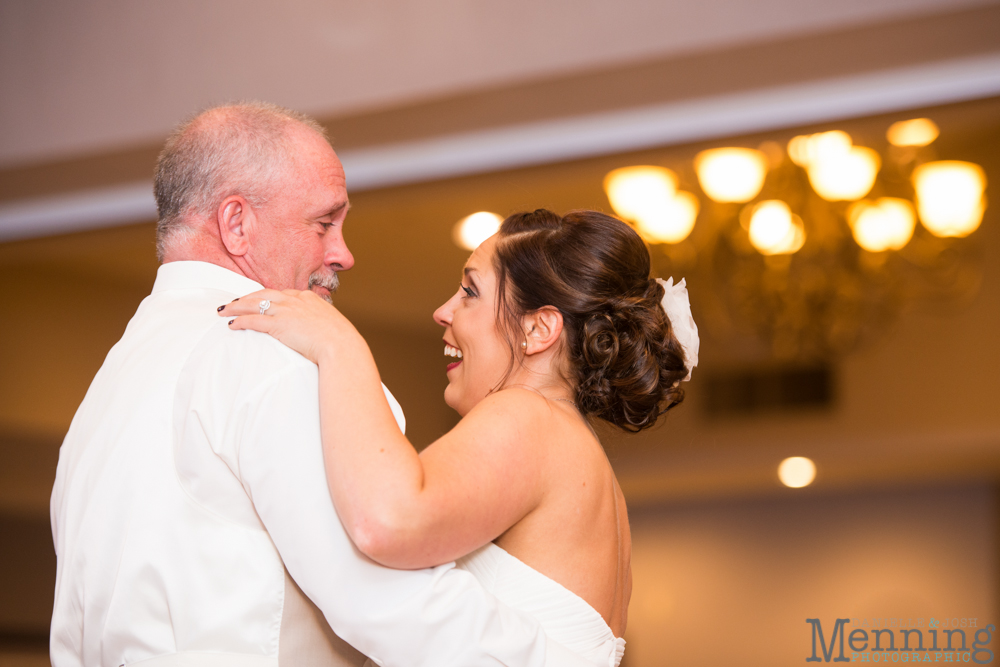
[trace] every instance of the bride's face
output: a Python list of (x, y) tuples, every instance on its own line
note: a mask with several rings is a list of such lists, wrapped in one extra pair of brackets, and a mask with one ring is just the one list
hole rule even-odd
[(445, 391), (445, 402), (463, 416), (494, 389), (508, 370), (511, 352), (496, 323), (497, 289), (497, 277), (493, 265), (493, 253), (496, 243), (495, 235), (484, 242), (473, 252), (464, 269), (460, 287), (454, 295), (433, 313), (435, 320), (445, 328), (444, 338), (445, 354), (449, 356), (447, 375), (449, 383)]

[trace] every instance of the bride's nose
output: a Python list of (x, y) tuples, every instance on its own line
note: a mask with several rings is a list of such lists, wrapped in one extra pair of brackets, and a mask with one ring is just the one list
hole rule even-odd
[(433, 317), (436, 323), (444, 327), (450, 326), (452, 322), (452, 318), (456, 301), (459, 298), (457, 292), (455, 295), (435, 310), (433, 314)]

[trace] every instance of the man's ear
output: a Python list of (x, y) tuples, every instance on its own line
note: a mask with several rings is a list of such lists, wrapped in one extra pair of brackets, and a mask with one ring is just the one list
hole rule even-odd
[(249, 235), (256, 221), (255, 214), (249, 203), (244, 197), (237, 195), (231, 195), (222, 201), (217, 211), (217, 220), (219, 227), (220, 237), (226, 249), (231, 256), (244, 256), (249, 248)]
[(522, 324), (525, 335), (525, 342), (524, 353), (528, 355), (537, 354), (548, 349), (559, 340), (563, 330), (563, 317), (560, 311), (552, 306), (545, 306), (537, 310), (525, 315), (522, 320)]

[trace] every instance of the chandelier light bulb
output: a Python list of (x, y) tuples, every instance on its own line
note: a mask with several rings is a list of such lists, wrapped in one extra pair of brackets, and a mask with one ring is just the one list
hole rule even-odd
[(456, 224), (453, 229), (453, 239), (455, 243), (466, 250), (473, 251), (484, 241), (498, 231), (503, 218), (495, 213), (481, 211), (465, 217)]
[(698, 198), (693, 193), (679, 191), (658, 209), (645, 212), (636, 219), (637, 232), (648, 242), (653, 243), (678, 243), (684, 240), (690, 234), (693, 229), (700, 207)]
[(848, 219), (856, 242), (864, 249), (871, 252), (881, 252), (887, 250), (898, 250), (904, 247), (913, 236), (916, 216), (912, 204), (904, 199), (884, 197), (873, 202), (864, 200), (855, 203), (848, 209)]
[(939, 130), (937, 126), (932, 120), (925, 118), (918, 118), (894, 123), (887, 130), (887, 140), (893, 145), (901, 147), (920, 147), (928, 145), (934, 141), (939, 135)]
[(808, 152), (811, 164), (817, 161), (834, 159), (850, 152), (853, 144), (851, 137), (845, 131), (835, 130), (812, 135), (809, 139)]
[(837, 130), (817, 134), (796, 136), (788, 144), (789, 155), (793, 162), (800, 167), (807, 168), (820, 159), (830, 159), (849, 152), (852, 146), (851, 137), (845, 132)]
[(849, 146), (843, 151), (841, 145), (825, 145), (817, 148), (814, 160), (809, 164), (807, 171), (810, 183), (817, 194), (828, 201), (851, 201), (860, 199), (869, 193), (872, 188), (881, 164), (881, 159), (878, 153), (872, 149), (864, 147)]
[(981, 223), (986, 204), (983, 195), (986, 184), (985, 174), (981, 167), (973, 163), (958, 161), (939, 161), (922, 164), (913, 171), (912, 179), (916, 194), (917, 209), (921, 222), (933, 234), (940, 237), (964, 237), (976, 230)]
[(804, 168), (808, 166), (809, 160), (809, 155), (808, 146), (809, 136), (805, 135), (800, 135), (792, 138), (787, 145), (787, 151), (792, 162), (797, 165)]
[(644, 165), (620, 168), (609, 172), (604, 179), (604, 188), (613, 209), (621, 218), (635, 222), (645, 217), (661, 215), (664, 209), (674, 197), (677, 191), (678, 180), (674, 172), (663, 167)]
[(791, 254), (796, 252), (804, 245), (805, 235), (801, 220), (793, 214), (785, 202), (778, 200), (766, 200), (755, 205), (750, 216), (749, 233), (751, 244), (761, 253), (765, 255)]
[(714, 201), (745, 203), (757, 196), (762, 189), (767, 172), (768, 160), (764, 153), (756, 149), (731, 147), (712, 149), (700, 152), (695, 158), (694, 164), (702, 190)]
[(779, 464), (778, 471), (778, 475), (781, 482), (786, 486), (792, 488), (801, 488), (809, 485), (814, 481), (816, 473), (816, 468), (814, 463), (811, 459), (804, 457), (790, 457), (785, 459)]

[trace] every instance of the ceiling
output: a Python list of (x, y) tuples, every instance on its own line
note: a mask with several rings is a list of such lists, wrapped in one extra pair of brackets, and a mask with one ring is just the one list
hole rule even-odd
[(296, 0), (277, 4), (261, 0), (186, 0), (168, 3), (137, 3), (126, 0), (51, 0), (42, 3), (0, 2), (0, 140), (0, 165), (9, 168), (159, 141), (178, 120), (207, 105), (233, 99), (264, 99), (327, 118), (369, 112), (474, 91), (635, 63), (722, 50), (733, 47), (997, 5), (996, 0), (756, 0), (705, 0), (698, 2), (636, 0), (608, 3), (595, 0), (511, 0), (500, 4), (447, 0), (353, 2), (317, 0)]

